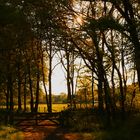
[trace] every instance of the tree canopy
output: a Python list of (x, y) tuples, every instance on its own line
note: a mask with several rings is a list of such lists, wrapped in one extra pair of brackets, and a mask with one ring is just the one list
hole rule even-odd
[[(46, 94), (46, 102), (48, 107), (48, 111), (52, 112), (52, 80), (53, 69), (52, 64), (54, 56), (59, 56), (59, 61), (62, 65), (66, 73), (67, 91), (67, 100), (70, 105), (75, 107), (76, 100), (79, 101), (79, 98), (84, 96), (85, 100), (92, 100), (93, 106), (95, 99), (98, 100), (98, 107), (100, 111), (106, 110), (109, 116), (112, 116), (115, 111), (118, 107), (117, 105), (119, 102), (119, 108), (121, 108), (122, 116), (126, 109), (126, 104), (133, 105), (134, 98), (138, 92), (136, 88), (138, 84), (140, 88), (140, 15), (140, 4), (138, 0), (24, 0), (20, 1), (8, 0), (2, 0), (0, 4), (0, 96), (2, 96), (5, 101), (7, 108), (12, 111), (14, 107), (14, 103), (18, 103), (18, 109), (23, 110), (22, 104), (24, 104), (24, 109), (25, 111), (27, 102), (30, 103), (31, 111), (37, 111), (39, 102), (40, 94), (44, 90)], [(128, 93), (128, 84), (133, 84), (133, 92)], [(46, 87), (48, 84), (48, 90)], [(83, 96), (79, 96), (80, 93)]]

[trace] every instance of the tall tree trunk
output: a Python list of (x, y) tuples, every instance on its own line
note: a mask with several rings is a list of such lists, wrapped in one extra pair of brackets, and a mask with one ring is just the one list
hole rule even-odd
[(130, 103), (130, 110), (132, 110), (133, 106), (133, 100), (135, 99), (136, 93), (136, 87), (135, 78), (136, 74), (134, 69), (133, 82), (133, 88), (132, 97)]
[(124, 117), (125, 111), (125, 96), (123, 86), (122, 76), (120, 70), (117, 68), (115, 58), (114, 49), (111, 49), (108, 45), (106, 41), (105, 36), (106, 35), (102, 34), (103, 36), (103, 40), (105, 44), (110, 52), (112, 56), (111, 57), (113, 65), (113, 67), (117, 72), (119, 79), (120, 93), (120, 103), (122, 115), (122, 117)]
[(103, 90), (102, 79), (101, 81), (100, 77), (98, 77), (98, 107), (100, 112), (103, 112), (103, 107), (104, 109), (103, 104)]
[(10, 118), (9, 122), (10, 120), (10, 124), (13, 124), (13, 116), (14, 104), (13, 97), (14, 99), (13, 94), (13, 88), (12, 75), (10, 74), (8, 78), (8, 82), (9, 86), (8, 84), (10, 96), (10, 113), (9, 116), (10, 114), (9, 120)]
[(35, 108), (35, 112), (39, 111), (38, 110), (39, 98), (39, 89), (40, 75), (39, 68), (39, 64), (37, 64), (37, 79), (36, 83), (37, 81), (36, 86), (36, 97)]
[(125, 97), (124, 92), (122, 79), (121, 74), (119, 70), (116, 65), (117, 64), (113, 64), (115, 69), (116, 69), (119, 79), (120, 93), (120, 103), (122, 115), (123, 119), (124, 118), (125, 110)]
[(91, 85), (91, 90), (92, 102), (92, 106), (94, 109), (94, 74), (92, 70), (92, 74)]
[(99, 105), (99, 109), (102, 113), (103, 109), (103, 85), (104, 79), (103, 64), (103, 57), (100, 51), (100, 49), (98, 45), (98, 40), (97, 42), (98, 38), (97, 40), (97, 35), (95, 31), (93, 31), (92, 35), (92, 39), (95, 46), (97, 61), (98, 59), (97, 66), (97, 70), (98, 76), (97, 74), (98, 78), (98, 97)]
[[(134, 54), (135, 54), (135, 65), (136, 65), (137, 75), (138, 77), (139, 88), (140, 88), (140, 43), (138, 39), (138, 35), (135, 33), (136, 32), (136, 29), (134, 29), (135, 32), (134, 33), (133, 32), (131, 34), (132, 35), (132, 40), (135, 48), (134, 48)], [(132, 29), (133, 30), (133, 29)]]
[(20, 64), (18, 62), (18, 72), (17, 70), (18, 76), (18, 109), (19, 111), (22, 110), (21, 99), (21, 79), (20, 68)]
[(31, 112), (35, 111), (34, 110), (34, 106), (33, 97), (32, 84), (31, 73), (30, 68), (30, 64), (28, 64), (28, 70), (29, 82), (30, 96), (30, 104)]
[(10, 96), (10, 111), (13, 111), (14, 107), (13, 96), (13, 84), (11, 75), (10, 74), (8, 78), (8, 82), (9, 86), (8, 84)]
[(24, 81), (24, 111), (26, 111), (26, 107), (27, 109), (26, 104), (27, 91), (26, 87), (27, 85), (27, 81), (26, 77), (27, 79), (26, 74), (25, 72)]
[(50, 46), (49, 50), (50, 48), (49, 53), (49, 105), (48, 112), (50, 112), (51, 114), (52, 110), (52, 46), (50, 42)]
[(70, 71), (70, 59), (69, 52), (70, 51), (66, 50), (66, 54), (67, 64), (67, 83), (68, 97), (68, 104), (69, 102), (72, 107), (71, 91), (71, 86), (70, 82), (71, 84), (70, 80), (71, 82)]
[[(42, 68), (42, 72), (43, 84), (46, 96), (47, 109), (49, 109), (49, 103), (48, 98), (48, 94), (46, 86), (45, 79), (44, 66), (44, 60), (43, 51), (42, 53), (41, 60)], [(49, 113), (49, 110), (48, 111)]]
[(7, 87), (6, 100), (6, 109), (9, 110), (9, 95), (10, 97), (9, 88), (9, 83), (7, 81)]
[(105, 99), (106, 110), (110, 119), (111, 116), (112, 118), (112, 112), (113, 114), (114, 110), (112, 102), (110, 89), (108, 81), (106, 76), (106, 72), (104, 75), (104, 85)]
[(135, 61), (138, 78), (139, 86), (140, 88), (140, 41), (138, 36), (138, 32), (136, 24), (137, 24), (135, 20), (132, 6), (130, 3), (130, 1), (128, 0), (127, 1), (125, 0), (127, 4), (126, 7), (128, 4), (129, 11), (128, 15), (130, 12), (130, 18), (129, 20), (127, 19), (128, 22), (130, 27), (130, 35), (132, 42), (134, 46)]
[[(123, 83), (124, 95), (124, 101), (126, 99), (127, 85), (126, 86), (127, 79), (125, 75), (125, 69), (124, 56), (124, 49), (122, 45), (121, 58), (122, 72)], [(126, 74), (127, 74), (127, 73), (126, 72)]]
[[(112, 105), (113, 103), (114, 113), (114, 117), (115, 115), (116, 106), (115, 95), (115, 89), (114, 76), (115, 69), (114, 65), (115, 61), (115, 52), (114, 43), (113, 36), (113, 32), (111, 29), (111, 40), (112, 50), (110, 49), (108, 45), (106, 45), (108, 48), (108, 49), (111, 53), (113, 62), (111, 63), (113, 63), (112, 66), (111, 78), (112, 88), (112, 95), (111, 93), (112, 97), (112, 103), (113, 101)], [(105, 44), (106, 44), (105, 36), (103, 33), (103, 40)]]
[(41, 52), (42, 54), (41, 47), (41, 41), (38, 41), (37, 50), (36, 54), (37, 52), (36, 56), (37, 54), (36, 58), (37, 56), (36, 61), (36, 70), (37, 68), (36, 77), (36, 95), (35, 108), (35, 112), (38, 112), (39, 98), (39, 93), (40, 87), (39, 89), (40, 85), (40, 56), (42, 56)]
[(140, 43), (138, 35), (138, 31), (137, 26), (138, 28), (137, 22), (135, 20), (133, 7), (130, 0), (123, 0), (122, 3), (123, 1), (124, 10), (121, 9), (119, 5), (118, 5), (116, 1), (112, 1), (112, 3), (116, 8), (122, 15), (125, 20), (127, 21), (128, 25), (128, 30), (129, 28), (128, 33), (129, 31), (130, 35), (131, 40), (129, 40), (133, 43), (134, 47), (134, 57), (135, 61), (134, 59), (136, 66), (138, 80), (139, 86), (140, 89), (140, 56), (139, 58), (140, 54)]
[(112, 95), (111, 93), (112, 97), (112, 102), (114, 110), (114, 114), (115, 113), (116, 107), (115, 94), (115, 89), (114, 76), (114, 69), (115, 69), (113, 65), (112, 68), (111, 79), (112, 89), (111, 87), (112, 91)]

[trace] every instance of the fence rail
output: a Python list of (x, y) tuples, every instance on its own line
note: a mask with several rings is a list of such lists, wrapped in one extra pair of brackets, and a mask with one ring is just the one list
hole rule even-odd
[[(40, 113), (13, 113), (13, 121), (14, 125), (42, 125), (40, 124), (38, 123), (45, 120), (47, 120), (53, 122), (55, 124), (59, 125), (60, 113), (60, 112), (47, 113), (43, 113), (39, 112)], [(48, 125), (47, 122), (46, 124), (42, 124), (44, 125)]]

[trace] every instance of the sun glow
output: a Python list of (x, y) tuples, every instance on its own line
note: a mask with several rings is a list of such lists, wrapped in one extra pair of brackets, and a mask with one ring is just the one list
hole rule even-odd
[(82, 16), (80, 15), (76, 15), (74, 18), (74, 24), (78, 26), (79, 26), (83, 25), (83, 21), (84, 23)]
[(84, 22), (83, 21), (81, 16), (78, 16), (77, 15), (76, 20), (80, 25)]

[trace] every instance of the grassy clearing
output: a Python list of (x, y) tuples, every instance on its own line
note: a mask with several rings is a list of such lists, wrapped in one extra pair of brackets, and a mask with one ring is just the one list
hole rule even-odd
[[(52, 111), (55, 112), (59, 112), (67, 108), (67, 104), (52, 104)], [(47, 105), (45, 104), (39, 104), (38, 111), (39, 112), (47, 112)], [(27, 111), (30, 111), (30, 105), (29, 104), (25, 107), (27, 107)], [(0, 106), (1, 109), (5, 109), (6, 107), (7, 106), (2, 106), (4, 105)], [(16, 104), (14, 107), (15, 111), (18, 107)], [(23, 109), (23, 106), (22, 107)]]
[(24, 138), (23, 133), (10, 126), (0, 126), (0, 140), (23, 140)]
[[(59, 112), (67, 108), (67, 104), (52, 104), (52, 111), (55, 112)], [(38, 111), (41, 112), (46, 112), (47, 110), (47, 105), (45, 104), (39, 104), (39, 106)]]

